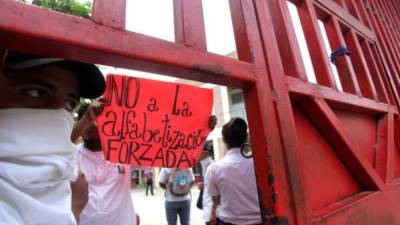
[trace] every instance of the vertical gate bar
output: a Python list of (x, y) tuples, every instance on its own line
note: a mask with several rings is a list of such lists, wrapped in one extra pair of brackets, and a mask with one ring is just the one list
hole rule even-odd
[(382, 61), (381, 57), (377, 51), (376, 47), (375, 45), (370, 47), (371, 52), (377, 67), (380, 75), (380, 79), (381, 79), (384, 85), (387, 95), (389, 98), (389, 103), (395, 105), (396, 103), (396, 102), (393, 95), (394, 94), (398, 97), (397, 92), (393, 93), (392, 89), (387, 76), (386, 71), (383, 64), (382, 65)]
[(345, 0), (346, 3), (349, 10), (349, 13), (357, 19), (361, 21), (362, 22), (360, 14), (355, 4), (354, 0)]
[(377, 119), (377, 126), (376, 145), (375, 158), (374, 167), (378, 174), (382, 177), (386, 184), (388, 172), (388, 145), (387, 141), (388, 135), (388, 114), (386, 114), (380, 118)]
[(175, 42), (201, 51), (207, 51), (207, 50), (204, 21), (202, 3), (202, 1), (194, 0), (173, 0), (174, 10)]
[(330, 69), (328, 59), (328, 54), (325, 49), (323, 39), (318, 26), (316, 13), (313, 6), (312, 0), (303, 0), (298, 7), (298, 10), (300, 18), (310, 55), (318, 84), (330, 87), (331, 88), (337, 89), (335, 81), (333, 75), (330, 73)]
[(294, 28), (289, 11), (286, 0), (279, 1), (267, 1), (269, 6), (272, 10), (272, 15), (271, 15), (275, 29), (274, 30), (278, 40), (280, 40), (278, 44), (284, 69), (286, 74), (300, 79), (304, 81), (308, 81), (300, 50), (300, 48), (296, 39)]
[(396, 11), (400, 18), (400, 5), (398, 1), (394, 0), (392, 0), (393, 4), (395, 7)]
[(252, 25), (246, 25), (246, 21), (243, 14), (242, 10), (242, 6), (239, 2), (235, 1), (231, 1), (229, 2), (230, 6), (231, 15), (235, 15), (236, 16), (232, 16), (232, 21), (236, 46), (237, 50), (238, 59), (244, 61), (251, 63), (252, 63), (256, 60), (252, 54), (249, 44), (253, 41), (249, 41), (249, 37), (248, 33), (250, 32), (247, 27)]
[(399, 33), (400, 25), (398, 24), (399, 20), (399, 18), (395, 7), (392, 6), (392, 2), (389, 0), (385, 0), (383, 3), (386, 9), (390, 14), (391, 20), (392, 18), (392, 23), (395, 27), (397, 29), (395, 29), (397, 36)]
[(100, 24), (103, 25), (115, 28), (121, 30), (125, 30), (126, 5), (126, 0), (94, 0), (93, 5), (92, 14), (92, 18), (95, 22)]
[(393, 113), (388, 113), (388, 118), (389, 122), (388, 127), (388, 140), (387, 138), (388, 146), (388, 174), (387, 181), (388, 183), (392, 183), (394, 179), (395, 161), (394, 162), (395, 156), (395, 147), (396, 141), (394, 140), (395, 136), (395, 124), (394, 117)]
[(385, 40), (387, 39), (386, 35), (382, 29), (380, 24), (376, 20), (372, 7), (371, 3), (372, 2), (368, 1), (369, 7), (367, 11), (370, 18), (375, 31), (377, 34), (378, 41), (377, 45), (382, 49), (382, 52), (377, 52), (381, 58), (382, 62), (383, 65), (386, 70), (387, 75), (393, 90), (396, 96), (396, 101), (397, 99), (398, 104), (400, 104), (400, 97), (397, 93), (396, 88), (399, 83), (397, 81), (397, 74), (399, 74), (399, 67), (397, 67), (398, 63), (396, 59), (392, 57), (392, 54), (389, 43)]
[[(374, 29), (377, 34), (378, 40), (379, 42), (383, 47), (386, 58), (389, 62), (390, 67), (393, 74), (399, 74), (400, 72), (399, 68), (395, 65), (400, 62), (398, 62), (397, 58), (393, 57), (392, 48), (388, 40), (387, 34), (379, 20), (380, 19), (376, 16), (377, 12), (371, 1), (373, 0), (368, 0), (369, 6), (369, 13)], [(394, 60), (393, 62), (391, 61)]]
[[(254, 115), (248, 118), (250, 133), (252, 142), (254, 162), (258, 189), (261, 213), (264, 222), (268, 221), (275, 213), (275, 202), (274, 198), (275, 194), (272, 184), (268, 182), (268, 177), (275, 173), (275, 168), (273, 168), (270, 160), (265, 163), (261, 163), (262, 159), (269, 159), (270, 149), (278, 147), (277, 141), (279, 137), (270, 134), (268, 128), (263, 124), (268, 124), (277, 126), (274, 116), (274, 112), (272, 108), (272, 98), (267, 79), (266, 81), (261, 74), (260, 80), (265, 82), (261, 82), (257, 81), (255, 85), (248, 89), (244, 89), (246, 112), (250, 115)], [(258, 61), (262, 60), (262, 56), (258, 55), (256, 50), (254, 49), (257, 45), (257, 25), (254, 23), (255, 19), (254, 11), (247, 14), (244, 13), (243, 5), (241, 1), (237, 0), (229, 0), (232, 22), (238, 53), (238, 59), (257, 64)], [(255, 73), (262, 73), (260, 70)], [(247, 18), (252, 17), (252, 19)]]
[[(391, 48), (392, 52), (393, 52), (392, 57), (399, 62), (400, 62), (400, 53), (398, 50), (396, 41), (394, 40), (391, 32), (387, 29), (387, 25), (386, 27), (385, 24), (382, 20), (383, 16), (384, 16), (380, 10), (380, 9), (379, 5), (375, 3), (376, 2), (372, 0), (371, 2), (377, 12), (377, 16), (379, 17), (378, 22), (379, 23), (381, 24), (382, 29), (386, 34), (387, 38), (387, 42)], [(400, 70), (400, 69), (398, 66), (399, 64), (394, 65)]]
[(395, 24), (396, 24), (398, 29), (397, 31), (397, 35), (400, 36), (400, 13), (399, 9), (394, 1), (390, 0), (388, 0), (389, 8), (394, 11), (393, 12), (395, 19)]
[[(386, 26), (387, 31), (392, 38), (393, 42), (392, 43), (394, 48), (398, 55), (399, 54), (400, 54), (399, 44), (400, 44), (397, 34), (396, 36), (394, 30), (393, 25), (391, 19), (389, 15), (390, 15), (381, 4), (383, 2), (379, 1), (375, 3), (377, 4), (378, 10), (381, 14), (381, 18), (385, 18)], [(397, 56), (400, 57), (400, 55)]]
[(392, 24), (393, 29), (392, 31), (395, 36), (399, 28), (397, 22), (396, 24), (396, 19), (394, 13), (394, 9), (390, 9), (389, 4), (387, 0), (383, 0), (385, 1), (382, 1), (382, 8), (384, 9), (388, 16), (390, 20), (391, 26)]
[(363, 2), (362, 0), (355, 0), (355, 7), (359, 9), (358, 10), (360, 13), (360, 15), (363, 21), (364, 21), (364, 25), (365, 25), (369, 28), (371, 29), (371, 20), (370, 22), (368, 15), (367, 17)]
[[(339, 57), (335, 60), (336, 62), (336, 66), (339, 76), (343, 90), (343, 91), (361, 96), (360, 88), (355, 74), (354, 69), (349, 56), (346, 55)], [(325, 27), (331, 47), (335, 49), (341, 46), (346, 46), (343, 35), (340, 28), (339, 23), (337, 18), (332, 15), (326, 23)]]
[(389, 3), (392, 7), (390, 9), (394, 10), (394, 14), (396, 15), (397, 21), (396, 19), (396, 24), (400, 22), (400, 10), (399, 6), (396, 1), (397, 0), (388, 0)]
[[(252, 61), (257, 69), (256, 71), (258, 80), (250, 89), (244, 89), (246, 110), (253, 116), (248, 118), (251, 136), (254, 147), (255, 164), (257, 181), (260, 192), (260, 197), (264, 204), (263, 209), (267, 220), (262, 224), (272, 224), (270, 216), (271, 214), (283, 220), (287, 220), (289, 224), (305, 225), (305, 222), (299, 223), (294, 222), (299, 219), (294, 216), (300, 212), (295, 212), (291, 187), (291, 183), (302, 190), (302, 186), (298, 183), (300, 179), (296, 171), (291, 171), (293, 177), (288, 174), (287, 169), (286, 156), (290, 159), (293, 159), (293, 155), (285, 156), (284, 152), (293, 152), (296, 144), (292, 145), (291, 149), (285, 150), (289, 147), (284, 145), (281, 141), (285, 136), (281, 133), (282, 129), (280, 123), (275, 101), (276, 97), (275, 91), (271, 90), (273, 81), (285, 77), (279, 55), (273, 31), (269, 29), (272, 25), (271, 18), (265, 18), (271, 14), (265, 14), (260, 5), (255, 5), (253, 1), (230, 0), (230, 5), (235, 31), (235, 36), (244, 34), (247, 35), (248, 43), (237, 43), (238, 48), (245, 49), (247, 48), (248, 54), (253, 56)], [(268, 52), (274, 55), (274, 62), (266, 62), (260, 31), (266, 22), (268, 24), (269, 40), (274, 42)], [(288, 95), (287, 87), (283, 86), (281, 91)], [(297, 168), (292, 160), (288, 160), (292, 163), (292, 169)], [(297, 183), (290, 180), (295, 176)], [(295, 134), (292, 133), (289, 137), (294, 138)], [(263, 19), (258, 18), (260, 15), (260, 10)], [(279, 189), (279, 194), (274, 191)], [(246, 30), (237, 30), (241, 28)], [(269, 183), (265, 182), (267, 178)], [(270, 76), (274, 76), (273, 80)], [(287, 111), (287, 115), (291, 115)]]
[(361, 48), (358, 38), (357, 34), (350, 28), (345, 35), (345, 39), (348, 47), (351, 53), (351, 60), (353, 64), (360, 87), (363, 96), (371, 99), (378, 100), (377, 94), (373, 83), (371, 77), (370, 73), (363, 54)]
[(377, 93), (379, 100), (386, 103), (390, 102), (387, 91), (385, 87), (381, 78), (382, 77), (379, 70), (374, 58), (373, 57), (372, 52), (369, 41), (368, 40), (364, 40), (361, 44), (362, 49), (364, 53), (364, 56), (366, 60), (369, 70), (371, 74), (372, 81), (374, 82)]
[[(399, 78), (400, 72), (400, 66), (399, 68), (400, 57), (399, 53), (395, 47), (393, 43), (393, 40), (391, 35), (392, 33), (386, 29), (385, 25), (381, 20), (377, 19), (378, 23), (382, 28), (384, 36), (385, 37), (386, 36), (385, 40), (388, 45), (389, 49), (389, 53), (391, 56), (396, 62), (397, 63), (392, 65), (397, 71), (397, 73), (393, 74), (392, 74), (395, 86), (393, 87), (395, 91), (399, 90), (400, 84), (400, 76)], [(374, 7), (376, 11), (376, 15), (378, 16), (381, 14), (380, 13), (379, 9), (376, 4), (375, 5), (373, 1), (371, 2)], [(400, 105), (400, 101), (398, 99), (398, 105)]]
[(372, 1), (376, 10), (379, 15), (379, 18), (382, 23), (389, 32), (390, 30), (390, 23), (387, 17), (389, 16), (381, 10), (380, 5), (380, 1), (382, 0), (378, 0), (378, 2), (374, 0), (371, 0), (371, 3)]
[(386, 183), (390, 183), (393, 179), (394, 175), (394, 155), (393, 143), (394, 145), (393, 138), (393, 113), (388, 113), (378, 119), (377, 124), (377, 138), (376, 143), (377, 147), (375, 157), (375, 164), (374, 166), (376, 170), (380, 175)]
[(391, 72), (389, 67), (384, 59), (384, 53), (381, 52), (383, 51), (378, 51), (378, 50), (375, 45), (372, 49), (372, 50), (375, 60), (381, 71), (383, 81), (384, 81), (385, 86), (388, 91), (389, 96), (392, 100), (392, 104), (396, 105), (394, 104), (400, 105), (400, 94), (398, 90), (400, 90), (400, 81), (397, 76), (393, 76)]
[(393, 13), (393, 9), (388, 8), (388, 4), (387, 0), (386, 0), (382, 2), (381, 3), (382, 10), (388, 14), (388, 17), (390, 21), (390, 23), (393, 29), (390, 30), (393, 37), (396, 43), (396, 46), (397, 52), (400, 52), (400, 48), (399, 25), (396, 21), (396, 19)]
[(398, 10), (396, 6), (396, 2), (395, 4), (394, 0), (387, 0), (386, 2), (388, 6), (389, 9), (392, 10), (393, 10), (393, 14), (397, 21), (397, 19), (398, 19), (400, 15), (399, 16)]
[[(274, 109), (277, 116), (276, 118), (279, 125), (280, 141), (283, 145), (281, 149), (271, 149), (276, 156), (283, 157), (283, 161), (275, 161), (275, 165), (282, 165), (283, 178), (287, 179), (287, 187), (283, 181), (277, 183), (279, 190), (285, 192), (277, 195), (278, 199), (276, 209), (278, 216), (281, 212), (285, 214), (290, 212), (291, 217), (288, 224), (304, 225), (309, 223), (312, 217), (309, 202), (305, 199), (303, 179), (301, 176), (303, 168), (300, 160), (299, 153), (297, 149), (298, 144), (295, 124), (291, 102), (289, 96), (289, 91), (286, 82), (287, 76), (284, 74), (279, 55), (277, 40), (272, 29), (271, 10), (265, 0), (254, 0), (255, 7), (261, 38), (262, 48), (256, 50), (263, 50), (258, 54), (263, 54), (265, 62), (260, 62), (261, 65), (268, 65), (268, 74), (272, 89), (274, 98)], [(242, 1), (246, 3), (251, 1)], [(286, 197), (287, 199), (281, 198)]]

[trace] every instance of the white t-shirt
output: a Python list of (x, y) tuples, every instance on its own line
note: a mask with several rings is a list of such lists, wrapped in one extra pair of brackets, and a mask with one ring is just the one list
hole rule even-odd
[(245, 159), (240, 153), (240, 148), (232, 148), (227, 153), (223, 159), (212, 164), (208, 167), (206, 175), (206, 185), (211, 196), (220, 196), (221, 199), (217, 216), (225, 222), (236, 224), (256, 224), (261, 223), (261, 219), (254, 167), (253, 163), (253, 159)]
[[(170, 190), (168, 183), (170, 174), (171, 176), (171, 171), (173, 171), (169, 168), (162, 168), (160, 172), (159, 181), (161, 183), (165, 183), (166, 185), (166, 190), (165, 195), (166, 201), (178, 201), (191, 200), (191, 195), (189, 192), (187, 195), (181, 196), (177, 196), (173, 195), (170, 191)], [(194, 176), (193, 172), (191, 168), (189, 168), (190, 173), (189, 182), (193, 182), (194, 180)]]
[(84, 174), (89, 186), (89, 199), (87, 204), (80, 215), (80, 225), (122, 225), (136, 225), (136, 215), (131, 196), (131, 167), (127, 165), (119, 166), (105, 160), (102, 151), (97, 152), (93, 152), (80, 145), (78, 148), (78, 163), (80, 171)]
[[(211, 213), (212, 205), (212, 198), (209, 193), (208, 190), (207, 183), (204, 183), (203, 194), (202, 200), (203, 206), (203, 210), (202, 208), (203, 214), (203, 218), (204, 222), (209, 222), (210, 217)], [(200, 161), (202, 167), (202, 171), (204, 175), (204, 180), (206, 180), (206, 173), (209, 166), (210, 165), (215, 161), (210, 157), (208, 157)]]

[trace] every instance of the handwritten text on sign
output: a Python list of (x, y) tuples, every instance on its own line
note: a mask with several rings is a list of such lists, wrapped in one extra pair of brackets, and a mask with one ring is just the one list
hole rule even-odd
[(207, 137), (210, 131), (208, 127), (208, 120), (211, 114), (213, 98), (212, 90), (187, 85), (157, 81), (140, 78), (108, 74), (106, 91), (103, 97), (106, 101), (103, 113), (97, 120), (100, 136), (105, 157), (111, 162), (143, 166), (168, 167), (185, 168), (194, 166), (200, 155)]

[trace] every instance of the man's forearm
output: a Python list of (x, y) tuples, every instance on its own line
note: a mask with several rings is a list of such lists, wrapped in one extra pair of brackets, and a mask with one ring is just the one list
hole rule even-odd
[(217, 218), (216, 211), (218, 207), (220, 204), (220, 196), (213, 196), (212, 199), (212, 206), (209, 220), (209, 224), (214, 225), (218, 224), (217, 223)]

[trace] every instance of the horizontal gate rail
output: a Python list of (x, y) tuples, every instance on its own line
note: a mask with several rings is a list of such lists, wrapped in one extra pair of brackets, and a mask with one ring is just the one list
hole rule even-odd
[[(100, 25), (94, 22), (73, 16), (29, 6), (13, 0), (0, 0), (2, 12), (0, 23), (0, 47), (6, 47), (22, 51), (26, 51), (38, 54), (46, 54), (51, 48), (53, 56), (100, 64), (146, 71), (188, 78), (195, 80), (223, 84), (242, 88), (246, 86), (246, 82), (251, 83), (255, 81), (255, 69), (253, 65), (245, 62), (205, 52), (197, 51), (185, 46), (131, 32), (123, 31)], [(47, 17), (53, 19), (44, 21)], [(14, 38), (17, 36), (23, 36), (23, 38)]]

